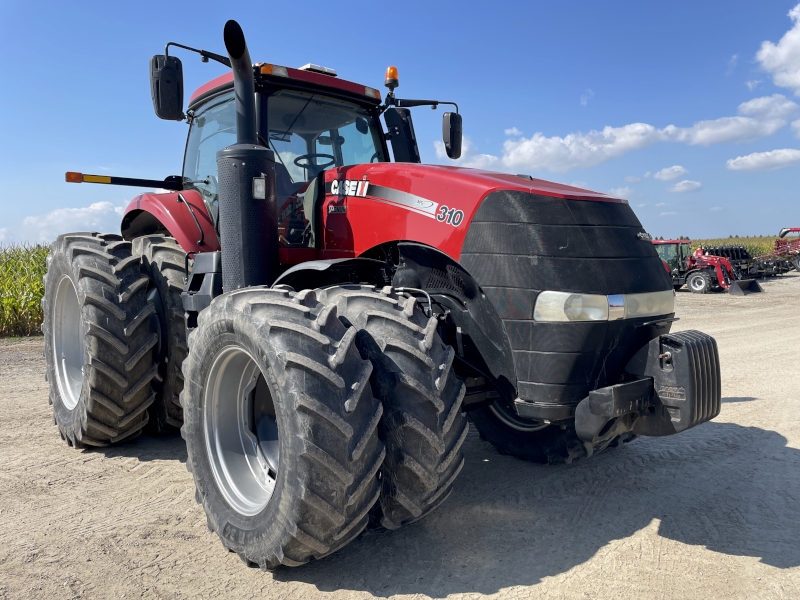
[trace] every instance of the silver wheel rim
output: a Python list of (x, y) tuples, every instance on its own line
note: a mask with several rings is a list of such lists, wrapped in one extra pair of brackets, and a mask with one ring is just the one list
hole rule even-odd
[(74, 285), (69, 277), (65, 275), (57, 283), (54, 305), (52, 340), (57, 385), (60, 397), (67, 409), (74, 410), (80, 397), (83, 383), (84, 351), (84, 329), (80, 305)]
[(204, 393), (204, 428), (206, 445), (214, 477), (218, 487), (230, 506), (237, 512), (246, 516), (256, 515), (266, 507), (274, 491), (279, 463), (279, 435), (271, 393), (256, 362), (248, 352), (236, 346), (228, 346), (218, 353), (210, 369)]
[(697, 276), (692, 278), (690, 284), (693, 290), (698, 290), (698, 291), (703, 289), (704, 287), (704, 282), (702, 277)]
[(502, 400), (497, 400), (489, 406), (490, 411), (507, 426), (518, 431), (525, 432), (535, 432), (544, 429), (550, 425), (544, 421), (525, 418), (521, 417), (510, 407)]

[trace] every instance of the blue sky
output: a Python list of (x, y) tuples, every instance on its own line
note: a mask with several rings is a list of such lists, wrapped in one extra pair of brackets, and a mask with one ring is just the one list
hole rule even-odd
[[(187, 125), (157, 120), (152, 111), (147, 73), (149, 60), (168, 40), (223, 53), (222, 26), (231, 17), (243, 24), (253, 59), (291, 66), (313, 62), (335, 68), (341, 77), (382, 89), (384, 67), (392, 63), (400, 69), (399, 96), (458, 101), (463, 115), (467, 149), (461, 163), (579, 185), (628, 198), (647, 230), (656, 235), (703, 237), (774, 234), (782, 227), (800, 226), (800, 6), (798, 0), (750, 2), (429, 2), (338, 2), (334, 11), (330, 2), (205, 2), (68, 3), (4, 0), (0, 2), (1, 87), (0, 92), (0, 242), (50, 240), (61, 231), (87, 229), (118, 231), (119, 211), (136, 192), (134, 188), (64, 184), (65, 170), (153, 179), (180, 172)], [(418, 107), (413, 115), (424, 162), (450, 162), (437, 151), (441, 112)], [(182, 53), (187, 93), (224, 71), (224, 67)]]

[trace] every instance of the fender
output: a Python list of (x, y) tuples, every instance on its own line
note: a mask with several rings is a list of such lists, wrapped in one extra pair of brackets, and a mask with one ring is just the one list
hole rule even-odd
[(380, 287), (390, 284), (391, 280), (387, 264), (379, 260), (359, 257), (353, 258), (318, 260), (312, 260), (298, 264), (288, 269), (274, 282), (273, 287), (280, 285), (288, 285), (297, 290), (317, 288), (340, 284), (355, 283), (367, 283)]
[(173, 237), (186, 252), (212, 252), (220, 249), (220, 243), (209, 214), (200, 194), (194, 190), (185, 190), (180, 192), (142, 194), (133, 199), (125, 210), (121, 225), (121, 233), (124, 239), (129, 240), (144, 235), (159, 233), (167, 233)]

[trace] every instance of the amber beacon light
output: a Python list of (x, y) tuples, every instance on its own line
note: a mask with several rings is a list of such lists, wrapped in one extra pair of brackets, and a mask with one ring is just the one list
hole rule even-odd
[(394, 66), (390, 66), (386, 68), (385, 82), (385, 86), (391, 91), (392, 91), (399, 86), (398, 69)]

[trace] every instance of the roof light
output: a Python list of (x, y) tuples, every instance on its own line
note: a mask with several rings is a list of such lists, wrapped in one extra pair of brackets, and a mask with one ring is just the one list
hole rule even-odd
[(385, 81), (384, 85), (392, 91), (399, 86), (398, 69), (394, 66), (389, 66), (386, 70)]
[(337, 73), (334, 69), (318, 65), (311, 63), (310, 63), (298, 68), (301, 70), (318, 73), (334, 77), (337, 77)]
[(66, 172), (66, 182), (73, 183), (83, 183), (83, 174), (78, 172)]
[(380, 101), (381, 97), (379, 90), (373, 89), (375, 88), (367, 87), (365, 85), (365, 95), (376, 99)]
[(270, 64), (263, 64), (260, 68), (261, 74), (271, 75), (284, 77), (288, 77), (288, 72), (286, 67)]

